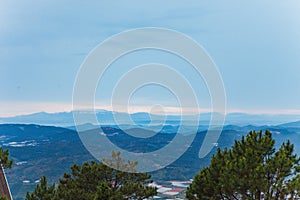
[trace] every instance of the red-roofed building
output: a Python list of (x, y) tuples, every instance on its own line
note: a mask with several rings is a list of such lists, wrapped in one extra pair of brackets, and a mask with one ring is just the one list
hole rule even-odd
[(186, 190), (183, 188), (172, 188), (172, 190), (170, 191), (175, 192), (179, 192), (179, 193)]
[(1, 165), (0, 167), (0, 195), (4, 195), (10, 200), (12, 200), (12, 198), (10, 190), (6, 177), (4, 169)]

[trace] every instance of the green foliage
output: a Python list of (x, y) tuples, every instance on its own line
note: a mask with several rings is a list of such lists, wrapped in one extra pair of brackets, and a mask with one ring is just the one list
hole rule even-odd
[(41, 199), (50, 200), (54, 200), (58, 199), (63, 200), (107, 200), (127, 200), (134, 199), (141, 200), (153, 196), (157, 193), (155, 188), (147, 186), (150, 181), (151, 175), (143, 173), (137, 173), (135, 167), (137, 162), (125, 161), (120, 157), (120, 152), (112, 152), (112, 159), (105, 159), (102, 161), (114, 167), (114, 169), (102, 163), (97, 163), (93, 161), (89, 162), (85, 162), (82, 166), (75, 164), (71, 167), (71, 173), (65, 173), (61, 179), (56, 190), (54, 185), (48, 188), (46, 183), (42, 182), (36, 188), (32, 194), (28, 193), (27, 196), (27, 200), (37, 200)]
[(54, 199), (54, 198), (56, 194), (55, 184), (52, 185), (48, 187), (47, 184), (48, 186), (47, 180), (45, 176), (43, 176), (40, 181), (40, 182), (36, 187), (35, 189), (31, 194), (27, 192), (26, 196), (26, 200), (50, 200)]
[(202, 170), (195, 176), (193, 181), (187, 190), (186, 195), (187, 199), (193, 200), (208, 199), (271, 199), (296, 199), (300, 193), (300, 178), (298, 174), (300, 170), (299, 159), (293, 152), (295, 147), (288, 141), (282, 145), (276, 152), (274, 146), (275, 142), (270, 131), (266, 131), (263, 135), (262, 131), (258, 132), (252, 131), (246, 137), (242, 137), (241, 141), (236, 141), (231, 149), (218, 149), (216, 154), (212, 157), (210, 165)]
[(0, 198), (0, 200), (8, 200), (8, 199), (5, 195), (1, 195)]
[(0, 149), (0, 164), (5, 168), (11, 168), (13, 163), (13, 160), (9, 159), (9, 152), (8, 150), (4, 150), (1, 146)]

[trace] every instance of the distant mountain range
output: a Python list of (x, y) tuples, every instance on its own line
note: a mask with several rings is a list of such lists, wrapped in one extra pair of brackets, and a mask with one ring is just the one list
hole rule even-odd
[(281, 124), (278, 126), (289, 128), (300, 128), (300, 121), (297, 121), (288, 123), (282, 124)]
[[(32, 124), (0, 124), (0, 145), (4, 148), (9, 150), (14, 161), (14, 165), (12, 169), (7, 170), (7, 175), (11, 188), (15, 200), (23, 199), (27, 191), (31, 191), (35, 186), (41, 176), (46, 175), (50, 182), (57, 182), (63, 173), (70, 170), (70, 166), (74, 163), (80, 163), (95, 159), (86, 149), (83, 145), (74, 127), (66, 128), (51, 126), (44, 126)], [(224, 126), (220, 137), (213, 150), (205, 157), (199, 160), (198, 153), (206, 133), (204, 126), (199, 129), (193, 141), (189, 146), (187, 150), (178, 160), (166, 167), (157, 171), (151, 173), (155, 181), (180, 180), (187, 180), (191, 178), (203, 167), (209, 164), (211, 156), (215, 153), (218, 146), (222, 148), (231, 146), (235, 139), (239, 139), (251, 130), (270, 130), (276, 142), (276, 147), (288, 139), (295, 144), (295, 151), (299, 156), (300, 150), (300, 131), (300, 121), (291, 123), (281, 124), (277, 126), (271, 126), (267, 125), (259, 126), (249, 125), (245, 126), (229, 125)], [(133, 128), (127, 127), (127, 130), (123, 130), (114, 125), (101, 127), (101, 134), (99, 134), (99, 129), (95, 129), (95, 125), (85, 124), (87, 133), (97, 131), (99, 137), (107, 137), (114, 144), (123, 149), (133, 152), (151, 152), (161, 148), (171, 142), (177, 133), (178, 125), (164, 125), (159, 133), (152, 132), (155, 128), (151, 127), (147, 130), (137, 127)], [(138, 135), (142, 133), (153, 136), (146, 138), (141, 138), (133, 137), (131, 133)], [(188, 136), (181, 133), (178, 137), (183, 140)], [(190, 127), (183, 127), (187, 133)]]
[[(162, 124), (167, 125), (179, 125), (182, 119), (180, 115), (170, 115), (166, 116), (160, 115), (154, 115), (149, 113), (143, 112), (136, 113), (130, 114), (119, 112), (115, 112), (104, 110), (97, 110), (96, 115), (98, 120), (101, 125), (125, 124), (138, 125), (153, 125), (157, 124), (158, 125)], [(240, 126), (253, 125), (257, 126), (266, 125), (276, 125), (293, 122), (289, 125), (293, 126), (298, 124), (296, 121), (300, 121), (300, 115), (276, 114), (272, 115), (268, 114), (257, 114), (235, 113), (230, 113), (226, 115), (225, 125), (236, 125)], [(0, 123), (4, 124), (9, 123), (31, 124), (50, 125), (65, 127), (74, 126), (73, 112), (66, 112), (52, 113), (40, 112), (31, 114), (12, 117), (0, 117)], [(200, 125), (204, 126), (209, 124), (211, 117), (211, 113), (201, 113), (199, 116), (200, 121)], [(185, 117), (185, 124), (198, 118), (198, 116), (194, 115), (190, 115)], [(85, 114), (89, 114), (92, 112), (85, 111)], [(115, 119), (118, 119), (117, 123)]]
[(57, 182), (64, 172), (69, 171), (70, 166), (75, 163), (81, 163), (84, 161), (93, 160), (93, 158), (84, 147), (77, 133), (77, 132), (67, 129), (58, 127), (34, 125), (16, 124), (2, 124), (0, 127), (0, 146), (9, 150), (11, 157), (14, 161), (12, 169), (7, 169), (6, 172), (12, 194), (15, 200), (24, 199), (27, 191), (31, 191), (39, 180), (41, 176), (46, 175), (48, 176), (50, 182)]

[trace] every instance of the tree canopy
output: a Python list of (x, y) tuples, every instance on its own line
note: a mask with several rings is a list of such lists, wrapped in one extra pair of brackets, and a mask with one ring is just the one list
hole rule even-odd
[(300, 193), (299, 158), (294, 152), (294, 146), (289, 140), (281, 145), (277, 151), (274, 146), (275, 142), (270, 131), (260, 132), (251, 131), (246, 137), (243, 136), (241, 140), (235, 142), (231, 149), (226, 148), (222, 150), (218, 148), (217, 153), (212, 157), (210, 165), (204, 168), (195, 176), (193, 181), (188, 188), (186, 194), (187, 199), (191, 200), (210, 199), (262, 199), (266, 200), (277, 199), (298, 199)]
[(44, 175), (40, 180), (40, 183), (36, 186), (35, 190), (31, 194), (27, 192), (26, 199), (35, 200), (50, 200), (54, 199), (55, 195), (56, 195), (56, 191), (55, 184), (48, 186), (47, 179)]
[[(112, 158), (103, 160), (103, 162), (110, 164), (108, 166), (102, 163), (98, 163), (93, 161), (89, 162), (85, 162), (82, 166), (75, 164), (71, 167), (71, 173), (65, 173), (62, 179), (61, 178), (57, 187), (54, 185), (48, 187), (46, 177), (42, 177), (40, 184), (36, 186), (35, 190), (31, 193), (27, 193), (26, 200), (54, 200), (58, 199), (63, 200), (67, 200), (71, 199), (76, 200), (127, 200), (135, 199), (140, 200), (156, 195), (156, 188), (148, 186), (151, 176), (144, 173), (137, 173), (135, 169), (137, 162), (125, 161), (121, 157), (119, 152), (112, 152)], [(108, 167), (113, 166), (114, 168)]]
[(13, 159), (12, 161), (9, 157), (9, 152), (8, 150), (4, 150), (1, 146), (0, 148), (0, 165), (5, 168), (11, 168), (13, 163)]

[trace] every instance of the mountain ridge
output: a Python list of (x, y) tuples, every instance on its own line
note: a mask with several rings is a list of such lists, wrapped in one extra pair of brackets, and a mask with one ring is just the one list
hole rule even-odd
[[(70, 166), (74, 163), (80, 163), (95, 159), (86, 149), (81, 141), (77, 131), (61, 127), (47, 126), (35, 124), (0, 124), (0, 145), (11, 152), (11, 157), (15, 160), (15, 164), (12, 169), (7, 170), (7, 174), (14, 198), (15, 199), (24, 199), (25, 191), (31, 191), (35, 185), (35, 181), (39, 179), (42, 175), (46, 175), (51, 183), (56, 182), (65, 172), (70, 170)], [(154, 180), (188, 180), (193, 177), (195, 173), (199, 172), (200, 168), (206, 166), (210, 161), (211, 156), (215, 153), (217, 147), (223, 148), (231, 146), (235, 139), (239, 139), (251, 130), (259, 131), (268, 129), (272, 132), (276, 143), (275, 145), (277, 149), (281, 143), (289, 139), (295, 144), (300, 143), (300, 128), (291, 128), (279, 126), (246, 126), (226, 125), (223, 129), (218, 142), (214, 144), (213, 150), (204, 159), (199, 159), (198, 153), (206, 133), (205, 127), (201, 127), (196, 134), (194, 139), (184, 154), (173, 163), (165, 168), (152, 173)], [(176, 134), (178, 127), (169, 125), (165, 126), (155, 136), (153, 131), (145, 130), (143, 134), (143, 127), (126, 130), (122, 130), (114, 125), (101, 127), (101, 134), (99, 134), (99, 129), (94, 129), (94, 125), (90, 127), (90, 131), (97, 131), (99, 137), (106, 137), (113, 143), (122, 149), (134, 152), (151, 152), (160, 149), (172, 141)], [(296, 152), (300, 153), (300, 147), (295, 145)], [(141, 133), (148, 137), (140, 138), (138, 133)], [(183, 139), (188, 135), (179, 134), (179, 137)], [(188, 127), (185, 127), (187, 132), (189, 131)], [(130, 134), (134, 133), (135, 137)]]
[[(133, 113), (129, 114), (124, 112), (116, 112), (105, 110), (96, 110), (95, 114), (97, 118), (101, 125), (110, 124), (133, 124), (142, 125), (165, 124), (177, 124), (188, 123), (194, 121), (198, 118), (200, 120), (200, 124), (204, 125), (208, 125), (211, 119), (212, 113), (200, 113), (198, 117), (198, 115), (185, 115), (183, 121), (182, 116), (178, 115), (163, 115), (153, 114), (145, 112), (141, 112)], [(62, 126), (63, 127), (74, 126), (73, 114), (77, 112), (82, 112), (83, 117), (93, 114), (93, 111), (81, 111), (59, 112), (55, 113), (39, 112), (26, 115), (20, 115), (12, 117), (0, 117), (0, 123), (4, 124), (11, 123), (33, 124)], [(225, 117), (225, 125), (238, 125), (242, 126), (247, 125), (275, 125), (286, 124), (291, 122), (300, 121), (300, 114), (260, 114), (238, 113), (228, 113)]]

